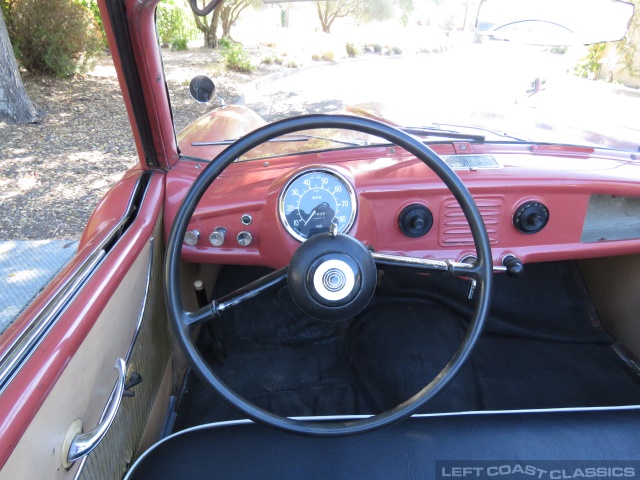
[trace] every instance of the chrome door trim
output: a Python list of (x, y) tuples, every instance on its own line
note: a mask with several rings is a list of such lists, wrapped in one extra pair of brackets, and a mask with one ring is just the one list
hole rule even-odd
[(134, 349), (135, 343), (138, 337), (141, 328), (145, 310), (147, 306), (151, 279), (154, 254), (154, 237), (151, 237), (149, 241), (149, 260), (145, 283), (145, 288), (140, 312), (137, 320), (134, 334), (125, 358), (125, 362), (129, 362)]
[(96, 448), (105, 435), (115, 419), (123, 397), (127, 368), (124, 359), (118, 357), (114, 367), (118, 372), (118, 378), (107, 404), (105, 412), (95, 428), (89, 432), (78, 434), (72, 439), (69, 451), (67, 455), (67, 460), (70, 464), (87, 455)]

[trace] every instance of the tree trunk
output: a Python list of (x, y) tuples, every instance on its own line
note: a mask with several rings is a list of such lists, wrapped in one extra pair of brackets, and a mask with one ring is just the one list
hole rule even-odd
[(231, 20), (232, 6), (225, 6), (222, 11), (220, 16), (222, 27), (222, 38), (226, 38), (230, 36), (231, 23), (232, 19)]
[(330, 33), (331, 24), (329, 21), (329, 14), (328, 10), (329, 8), (327, 3), (324, 4), (324, 10), (320, 3), (321, 2), (316, 2), (318, 17), (320, 21), (322, 29), (324, 33)]
[(0, 120), (4, 120), (17, 123), (27, 123), (34, 122), (39, 120), (38, 112), (36, 108), (28, 97), (23, 85), (11, 44), (9, 39), (7, 30), (1, 10), (0, 13)]
[(224, 2), (221, 2), (214, 10), (208, 34), (208, 43), (207, 47), (216, 49), (218, 47), (219, 43), (217, 35), (217, 30), (220, 18), (221, 12)]
[(223, 1), (217, 5), (213, 11), (211, 20), (208, 24), (206, 17), (200, 17), (194, 11), (193, 16), (197, 27), (204, 35), (204, 46), (208, 48), (217, 48), (218, 44), (217, 29), (220, 17), (220, 13), (225, 2)]
[(222, 11), (221, 17), (223, 33), (222, 37), (232, 39), (230, 34), (231, 28), (237, 21), (240, 15), (250, 4), (250, 2), (246, 0), (240, 0), (228, 6), (225, 1), (225, 6)]

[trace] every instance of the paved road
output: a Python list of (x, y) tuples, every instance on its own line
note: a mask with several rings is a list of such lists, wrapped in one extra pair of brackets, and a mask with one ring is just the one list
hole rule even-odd
[[(637, 150), (640, 128), (632, 113), (640, 110), (640, 95), (636, 92), (578, 78), (568, 73), (575, 61), (572, 56), (548, 54), (537, 47), (513, 46), (499, 42), (483, 44), (460, 45), (445, 53), (372, 58), (308, 69), (270, 84), (247, 98), (247, 104), (269, 121), (297, 114), (338, 112), (348, 104), (375, 101), (396, 105), (409, 105), (411, 114), (406, 123), (414, 126), (432, 123), (463, 123), (481, 125), (541, 141), (597, 144), (610, 147)], [(542, 77), (546, 79), (546, 90), (529, 98), (525, 92), (531, 80)]]

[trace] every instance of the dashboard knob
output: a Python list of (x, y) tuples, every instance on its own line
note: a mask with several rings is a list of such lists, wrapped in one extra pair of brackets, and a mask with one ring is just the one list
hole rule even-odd
[(425, 206), (420, 204), (413, 204), (404, 208), (399, 214), (398, 223), (400, 229), (406, 236), (414, 238), (420, 237), (426, 234), (431, 228), (433, 224), (433, 216), (429, 209)]
[(189, 246), (195, 246), (198, 242), (200, 233), (196, 230), (186, 231), (184, 238), (184, 244), (185, 244)]
[(509, 254), (502, 259), (502, 263), (505, 268), (506, 266), (506, 272), (509, 277), (516, 278), (522, 276), (524, 272), (524, 266), (522, 261), (513, 255)]
[(542, 230), (546, 225), (549, 219), (549, 210), (545, 205), (539, 202), (528, 202), (521, 205), (516, 211), (513, 218), (513, 222), (516, 229), (522, 233), (529, 234), (533, 234)]
[(410, 221), (411, 224), (414, 229), (418, 230), (422, 230), (424, 227), (425, 223), (424, 219), (420, 216), (416, 214)]
[(219, 247), (223, 245), (225, 240), (226, 229), (222, 227), (218, 227), (210, 234), (209, 239), (211, 244), (215, 247)]
[(250, 233), (246, 231), (241, 231), (237, 236), (237, 241), (239, 245), (245, 247), (249, 246), (252, 242), (253, 239), (251, 233)]

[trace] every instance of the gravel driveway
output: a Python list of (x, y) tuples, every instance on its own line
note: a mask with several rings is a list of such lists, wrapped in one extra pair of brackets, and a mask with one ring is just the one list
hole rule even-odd
[[(138, 161), (130, 128), (114, 69), (109, 56), (104, 56), (90, 74), (72, 78), (47, 78), (27, 76), (23, 78), (28, 94), (34, 103), (47, 114), (39, 125), (10, 125), (0, 122), (0, 225), (0, 240), (63, 239), (77, 239), (98, 202), (115, 182)], [(210, 106), (197, 104), (188, 95), (188, 81), (197, 74), (206, 74), (215, 80), (219, 92), (227, 101), (238, 93), (238, 86), (282, 67), (261, 65), (251, 74), (228, 73), (218, 60), (218, 53), (207, 49), (195, 49), (185, 52), (162, 51), (172, 103), (177, 104), (175, 121), (178, 131), (204, 113)], [(268, 53), (250, 49), (255, 65)]]

